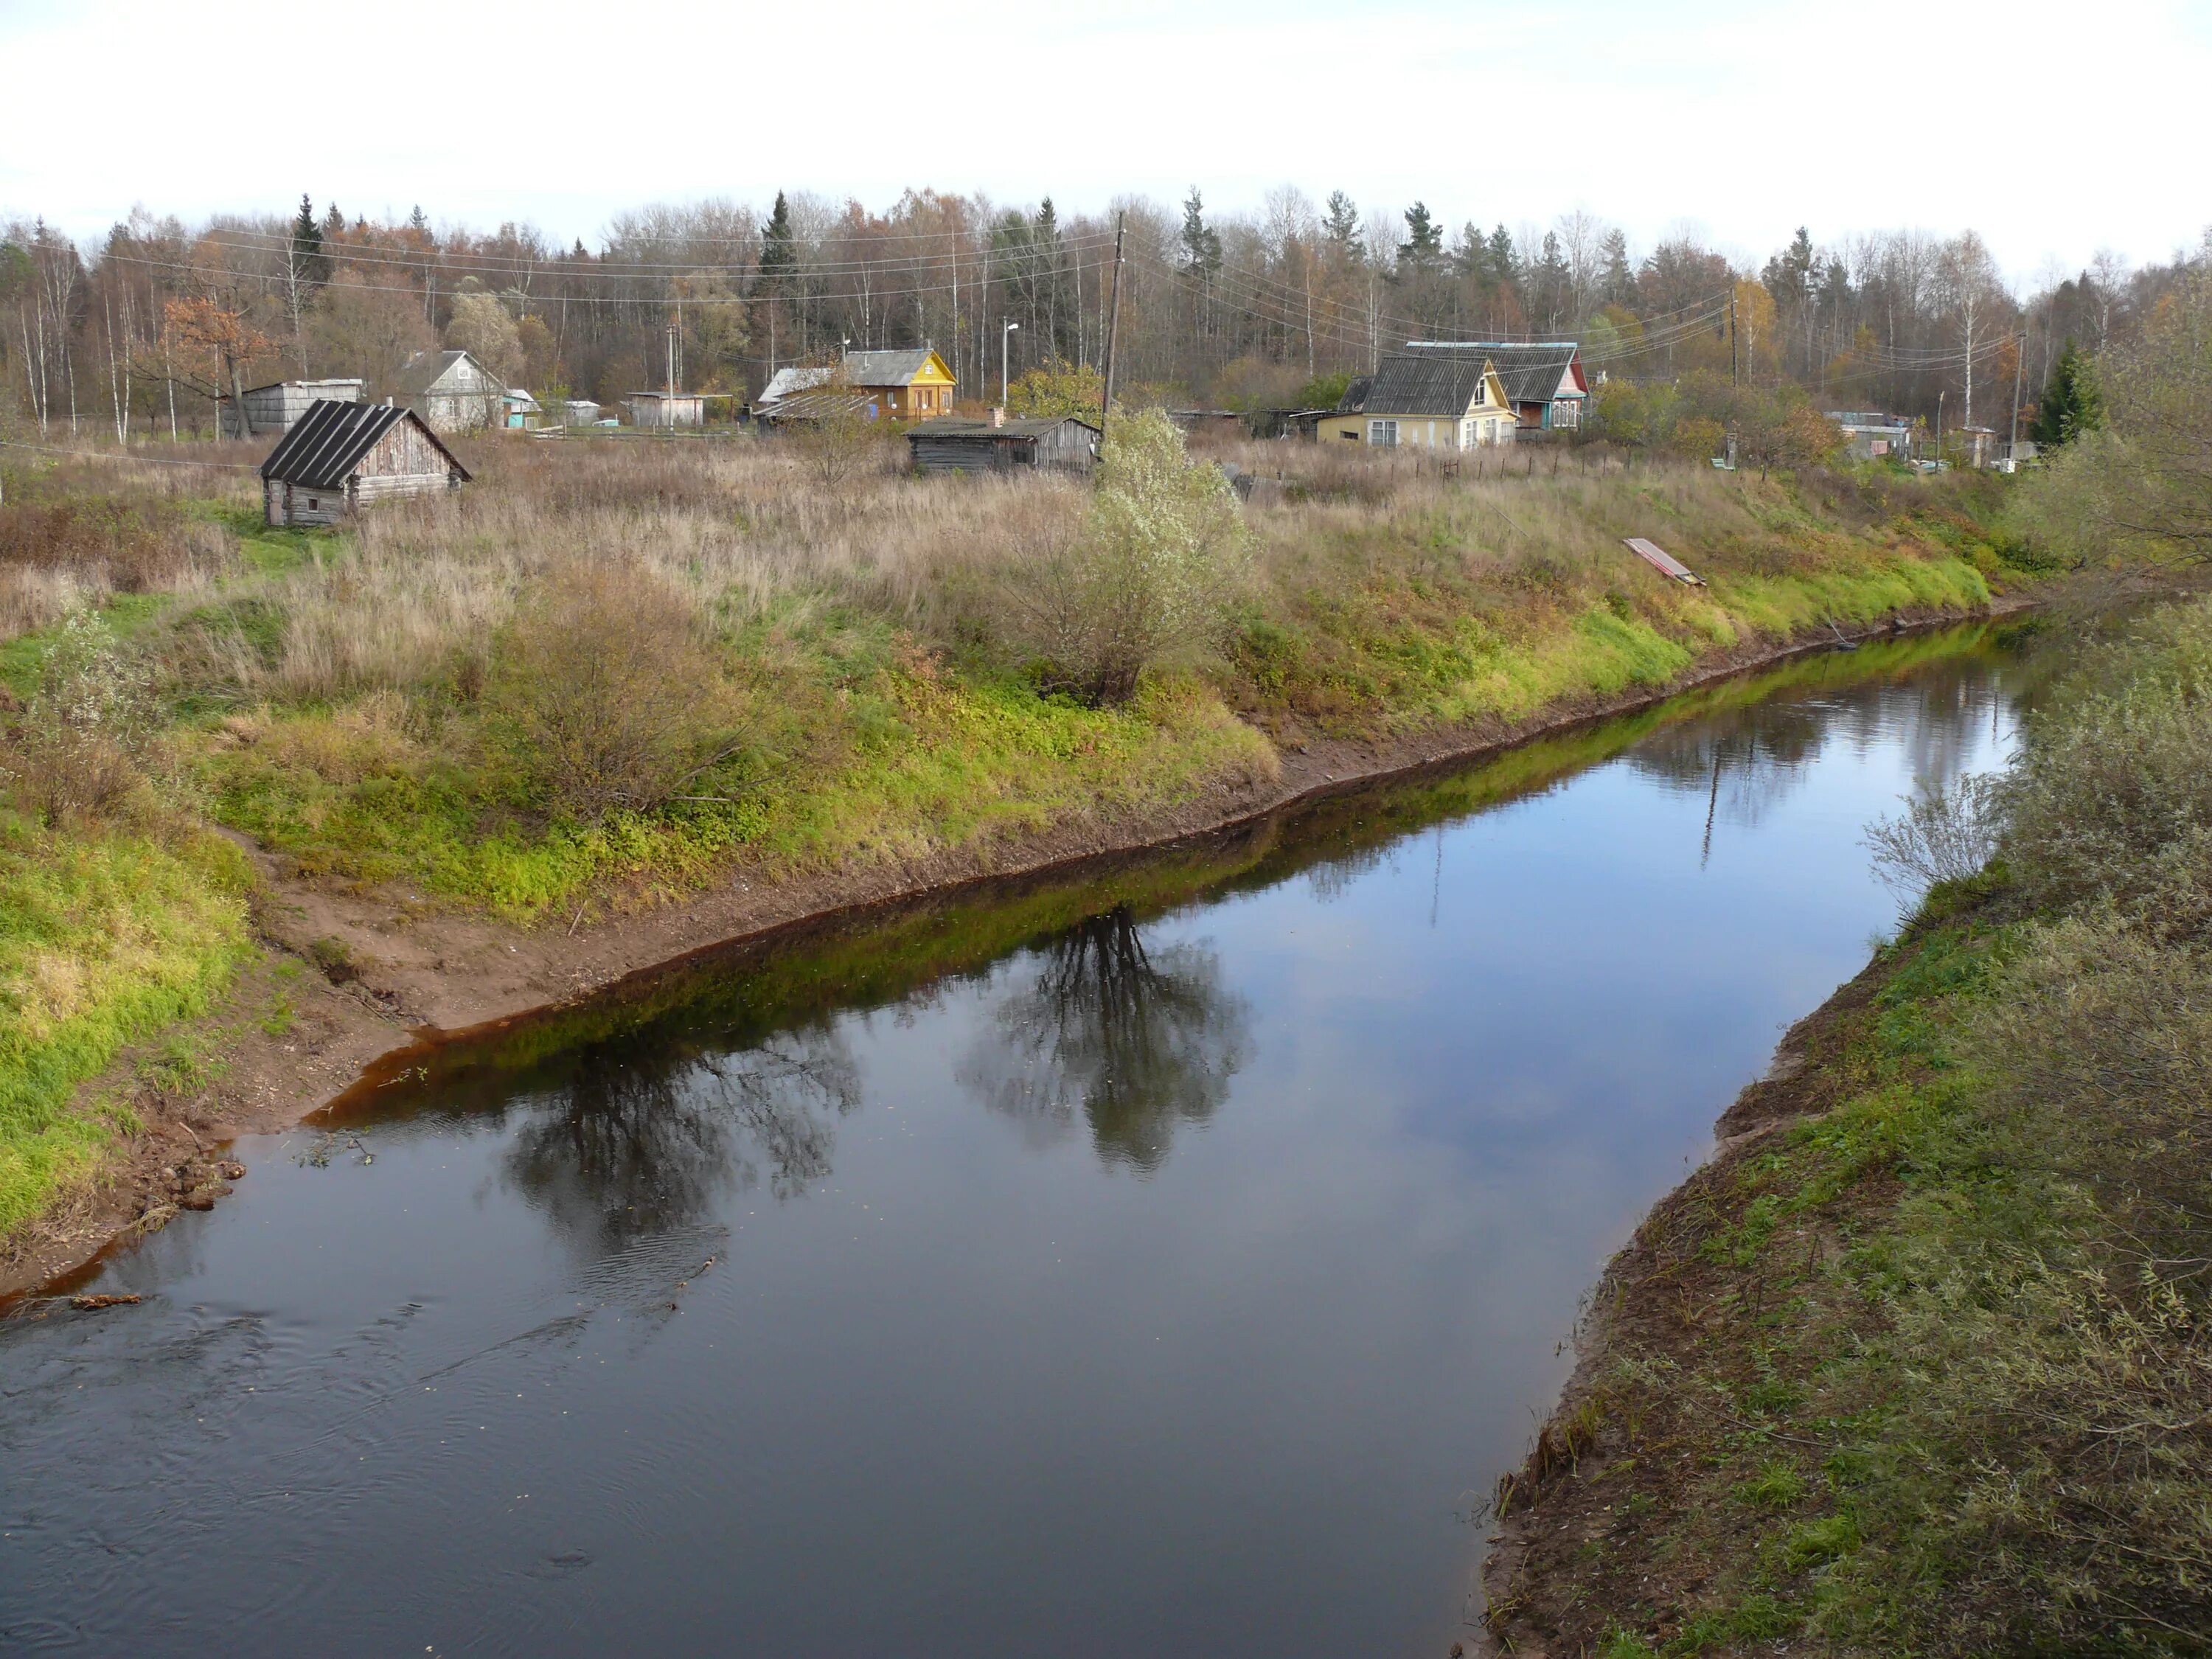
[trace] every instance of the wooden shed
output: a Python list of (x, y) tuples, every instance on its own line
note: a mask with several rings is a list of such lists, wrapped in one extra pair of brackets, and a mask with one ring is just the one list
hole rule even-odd
[(271, 526), (331, 524), (365, 502), (458, 488), (471, 476), (421, 417), (410, 409), (322, 399), (311, 405), (276, 447), (261, 467), (266, 520)]
[(1072, 416), (1007, 420), (997, 425), (988, 420), (950, 416), (924, 421), (910, 428), (907, 435), (915, 471), (920, 473), (1005, 471), (1023, 466), (1087, 472), (1095, 466), (1101, 429), (1097, 424)]
[(325, 399), (359, 403), (364, 396), (364, 381), (359, 377), (283, 381), (246, 389), (243, 396), (246, 422), (239, 422), (237, 410), (227, 397), (220, 404), (222, 434), (227, 439), (274, 435), (287, 431), (313, 403)]

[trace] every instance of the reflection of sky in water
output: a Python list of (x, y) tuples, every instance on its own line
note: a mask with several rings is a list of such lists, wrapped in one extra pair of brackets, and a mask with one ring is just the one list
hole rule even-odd
[(10, 1328), (0, 1340), (4, 1627), (23, 1644), (66, 1626), (143, 1651), (417, 1651), (1442, 1653), (1455, 1632), (1480, 1532), (1462, 1522), (1562, 1378), (1576, 1298), (1792, 1019), (1852, 971), (1893, 910), (1858, 844), (1865, 821), (1920, 781), (1991, 763), (2002, 734), (1990, 669), (1978, 661), (1660, 732), (1628, 754), (1513, 804), (1158, 919), (1121, 914), (869, 1012), (826, 1012), (735, 1052), (708, 1030), (561, 1056), (471, 1102), (365, 1128), (320, 1169), (294, 1163), (312, 1136), (255, 1144), (238, 1198), (116, 1261), (106, 1279), (158, 1293), (144, 1310)]

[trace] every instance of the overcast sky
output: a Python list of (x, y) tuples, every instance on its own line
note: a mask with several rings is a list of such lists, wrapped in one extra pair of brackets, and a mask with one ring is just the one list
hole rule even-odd
[(302, 191), (353, 212), (404, 214), (418, 201), (435, 222), (489, 226), (513, 218), (591, 244), (619, 208), (716, 195), (764, 204), (780, 186), (888, 206), (909, 185), (1094, 210), (1125, 191), (1174, 202), (1195, 183), (1212, 210), (1253, 208), (1279, 183), (1393, 210), (1421, 198), (1447, 223), (1544, 223), (1577, 206), (1626, 228), (1637, 249), (1686, 223), (1736, 257), (1760, 260), (1803, 222), (1818, 240), (1893, 226), (1979, 230), (2016, 283), (2108, 248), (2131, 260), (2166, 258), (2212, 222), (2203, 119), (2212, 64), (2212, 3), (1388, 3), (1356, 0), (1021, 6), (990, 2), (614, 4), (245, 3), (0, 2), (0, 216), (40, 213), (78, 238), (96, 238), (135, 204), (179, 215), (289, 210)]

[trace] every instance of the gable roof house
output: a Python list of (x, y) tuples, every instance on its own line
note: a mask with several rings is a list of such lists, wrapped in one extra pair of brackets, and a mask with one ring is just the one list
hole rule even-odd
[(246, 389), (243, 399), (246, 421), (241, 423), (232, 401), (226, 397), (219, 405), (222, 435), (227, 438), (271, 435), (286, 432), (313, 403), (324, 398), (357, 403), (363, 398), (365, 382), (358, 377), (283, 381)]
[(422, 419), (410, 409), (324, 399), (312, 404), (274, 448), (261, 467), (266, 522), (273, 526), (330, 524), (368, 501), (457, 489), (471, 477)]
[(416, 413), (435, 433), (448, 434), (470, 431), (501, 424), (509, 387), (464, 349), (448, 349), (418, 352), (400, 371), (395, 380), (395, 403)]
[(1529, 432), (1579, 428), (1590, 391), (1575, 342), (1411, 342), (1407, 349), (1419, 353), (1486, 357), (1494, 367), (1515, 410), (1520, 429)]
[[(838, 365), (788, 367), (777, 370), (754, 404), (756, 416), (763, 419), (808, 418), (805, 404), (793, 402), (801, 394), (828, 386), (842, 374), (845, 389), (859, 396), (871, 419), (914, 420), (951, 414), (957, 380), (939, 355), (927, 348), (848, 351)], [(817, 408), (811, 418), (821, 417)]]
[(1316, 423), (1317, 441), (1348, 441), (1382, 447), (1414, 447), (1462, 451), (1510, 441), (1517, 422), (1498, 373), (1486, 358), (1459, 353), (1444, 356), (1409, 352), (1382, 356), (1373, 375), (1349, 388), (1338, 410)]

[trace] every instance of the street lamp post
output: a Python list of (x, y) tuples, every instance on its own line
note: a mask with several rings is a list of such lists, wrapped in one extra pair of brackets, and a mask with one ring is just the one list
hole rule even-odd
[(1010, 395), (1008, 346), (1011, 333), (1018, 330), (1020, 325), (1015, 321), (1007, 321), (1002, 331), (1002, 367), (1001, 409), (1007, 407)]

